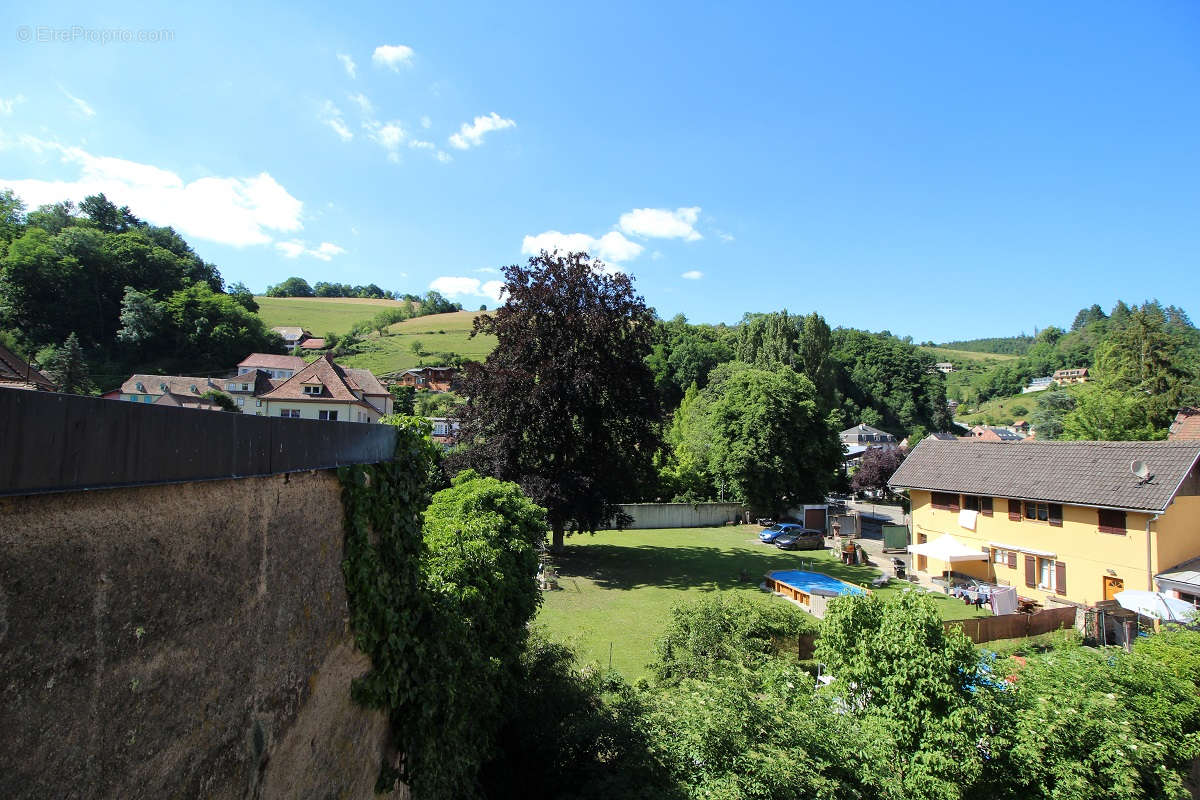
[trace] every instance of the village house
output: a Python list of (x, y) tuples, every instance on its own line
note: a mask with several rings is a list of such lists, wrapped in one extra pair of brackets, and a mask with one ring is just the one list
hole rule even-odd
[(1059, 603), (1093, 605), (1127, 589), (1155, 590), (1156, 576), (1160, 581), (1200, 555), (1200, 441), (1120, 442), (1058, 441), (1025, 441), (1020, 447), (1008, 442), (926, 440), (916, 446), (888, 483), (893, 490), (908, 489), (912, 507), (911, 551), (916, 555), (914, 569), (928, 578), (953, 573), (1016, 588), (1018, 595), (1042, 604)]
[(54, 391), (56, 387), (47, 377), (27, 362), (0, 344), (0, 388), (12, 388), (47, 391)]
[(372, 423), (378, 422), (381, 416), (392, 413), (392, 397), (369, 370), (340, 367), (326, 354), (309, 364), (292, 376), (255, 400), (262, 400), (264, 416)]
[(105, 394), (106, 398), (133, 402), (154, 403), (164, 395), (170, 394), (180, 398), (184, 397), (198, 399), (209, 391), (224, 392), (223, 379), (213, 377), (136, 374), (124, 381), (118, 391)]
[(1200, 408), (1190, 407), (1185, 407), (1178, 412), (1169, 429), (1168, 440), (1200, 440)]
[(1086, 383), (1089, 379), (1089, 373), (1087, 368), (1075, 368), (1073, 369), (1062, 369), (1058, 370), (1053, 374), (1052, 378), (1054, 382), (1060, 385), (1069, 385), (1079, 383)]
[(265, 371), (272, 379), (288, 379), (299, 371), (304, 369), (308, 362), (298, 356), (257, 353), (252, 353), (237, 365), (237, 371), (239, 375), (248, 373), (256, 369)]
[(997, 442), (1018, 441), (1024, 438), (1024, 437), (1015, 432), (1005, 428), (992, 426), (976, 425), (970, 429), (967, 438), (980, 441), (992, 441)]
[(432, 425), (431, 437), (434, 443), (438, 444), (447, 449), (453, 446), (457, 443), (459, 431), (459, 421), (452, 418), (432, 417), (427, 418)]
[(868, 425), (861, 423), (851, 428), (843, 431), (838, 435), (842, 443), (849, 446), (896, 446), (897, 440), (894, 435)]
[(438, 366), (427, 366), (410, 369), (403, 372), (398, 376), (396, 382), (402, 386), (410, 386), (416, 389), (437, 392), (443, 392), (450, 391), (457, 371), (452, 367)]
[(948, 374), (954, 372), (955, 368), (952, 362), (938, 362), (934, 364), (935, 370), (944, 374)]
[(296, 326), (274, 326), (270, 330), (280, 335), (286, 345), (290, 348), (300, 346), (311, 337), (311, 333), (302, 327)]

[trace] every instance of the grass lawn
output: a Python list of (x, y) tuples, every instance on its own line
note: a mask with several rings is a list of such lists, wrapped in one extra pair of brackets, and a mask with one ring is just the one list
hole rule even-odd
[[(642, 675), (654, 654), (654, 640), (661, 634), (673, 605), (715, 590), (737, 592), (764, 602), (787, 602), (762, 592), (757, 585), (768, 570), (804, 568), (822, 572), (852, 583), (866, 584), (881, 573), (875, 567), (843, 566), (832, 551), (787, 552), (757, 541), (758, 526), (600, 532), (594, 536), (584, 534), (567, 538), (566, 552), (555, 558), (561, 590), (547, 593), (538, 620), (552, 638), (573, 645), (583, 661), (595, 661), (606, 667), (612, 642), (612, 665), (630, 679)], [(940, 595), (934, 596), (945, 620), (986, 614)], [(884, 595), (901, 591), (902, 583), (878, 591)], [(739, 576), (744, 569), (752, 579), (744, 583)]]
[(268, 326), (301, 326), (319, 338), (329, 331), (338, 334), (348, 333), (354, 322), (370, 318), (380, 311), (382, 307), (403, 305), (399, 301), (380, 299), (346, 298), (279, 298), (256, 296), (255, 300), (260, 306), (258, 314)]

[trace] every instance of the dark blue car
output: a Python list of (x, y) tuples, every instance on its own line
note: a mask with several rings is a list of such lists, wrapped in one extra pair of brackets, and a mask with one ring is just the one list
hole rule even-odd
[(798, 524), (788, 523), (778, 523), (762, 530), (759, 535), (760, 540), (765, 543), (773, 543), (777, 537), (786, 533), (795, 533), (803, 530), (803, 526)]

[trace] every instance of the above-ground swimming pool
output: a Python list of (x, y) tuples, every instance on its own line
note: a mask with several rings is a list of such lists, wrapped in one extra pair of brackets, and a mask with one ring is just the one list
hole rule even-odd
[(826, 605), (829, 599), (849, 595), (864, 595), (870, 593), (866, 589), (840, 580), (824, 574), (798, 570), (781, 570), (767, 573), (765, 577), (765, 585), (768, 590), (795, 601), (818, 617), (823, 617)]

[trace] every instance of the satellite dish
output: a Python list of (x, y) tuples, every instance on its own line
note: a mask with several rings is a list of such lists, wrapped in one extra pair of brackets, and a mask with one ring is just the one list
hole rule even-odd
[(1142, 482), (1148, 480), (1150, 476), (1150, 471), (1148, 466), (1143, 460), (1133, 460), (1130, 465), (1130, 469), (1133, 475), (1140, 479)]

